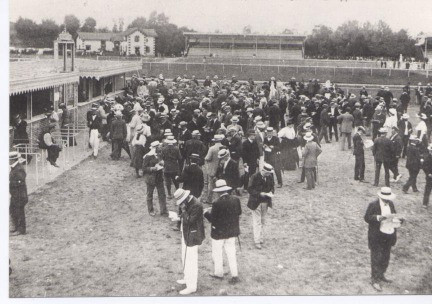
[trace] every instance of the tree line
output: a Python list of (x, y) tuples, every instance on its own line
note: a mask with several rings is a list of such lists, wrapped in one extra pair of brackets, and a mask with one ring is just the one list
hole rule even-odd
[(305, 56), (313, 58), (346, 59), (359, 57), (366, 58), (381, 58), (393, 60), (398, 60), (401, 53), (404, 58), (409, 57), (413, 57), (418, 59), (422, 58), (421, 52), (415, 45), (416, 40), (409, 36), (407, 31), (402, 29), (397, 32), (392, 31), (389, 25), (382, 21), (375, 24), (368, 22), (361, 24), (357, 21), (348, 21), (334, 30), (324, 25), (317, 26), (307, 38), (305, 45)]
[[(334, 30), (324, 25), (316, 26), (306, 40), (305, 45), (305, 57), (314, 58), (343, 59), (360, 57), (365, 58), (382, 58), (397, 60), (401, 54), (405, 57), (414, 57), (418, 59), (422, 58), (420, 50), (415, 47), (415, 39), (409, 36), (405, 29), (395, 32), (384, 22), (380, 20), (376, 25), (369, 22), (361, 24), (357, 21), (348, 21)], [(91, 32), (123, 32), (125, 24), (122, 18), (115, 20), (111, 30), (106, 27), (98, 28), (96, 20), (91, 17), (86, 18), (83, 23), (74, 15), (65, 15), (63, 24), (59, 25), (49, 19), (42, 20), (39, 24), (30, 19), (20, 17), (10, 30), (10, 43), (28, 47), (47, 48), (52, 48), (53, 42), (64, 28), (76, 39), (78, 31)], [(179, 27), (169, 21), (169, 17), (164, 14), (154, 11), (147, 17), (138, 17), (125, 28), (140, 28), (153, 29), (157, 32), (156, 54), (162, 56), (180, 56), (185, 48), (185, 39), (182, 32), (194, 31), (185, 27)], [(285, 29), (283, 33), (292, 34), (291, 30)], [(248, 25), (243, 31), (252, 31)]]

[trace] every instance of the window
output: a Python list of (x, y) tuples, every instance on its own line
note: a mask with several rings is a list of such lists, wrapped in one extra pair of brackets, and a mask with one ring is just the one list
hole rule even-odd
[(91, 50), (91, 45), (85, 45), (85, 48), (87, 51)]
[(32, 92), (32, 103), (33, 117), (37, 115), (43, 114), (50, 109), (51, 106), (53, 106), (53, 103), (51, 99), (51, 94), (53, 89), (47, 89), (43, 90), (37, 91)]
[(136, 38), (135, 39), (134, 38), (135, 42), (139, 42), (140, 38), (138, 35), (134, 37)]

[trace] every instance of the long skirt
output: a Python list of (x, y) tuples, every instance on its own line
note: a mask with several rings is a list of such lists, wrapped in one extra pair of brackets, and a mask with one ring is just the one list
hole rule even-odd
[(281, 148), (281, 169), (289, 171), (296, 170), (299, 159), (298, 153), (297, 150), (298, 143), (297, 139), (293, 139), (291, 140), (284, 138), (282, 139)]

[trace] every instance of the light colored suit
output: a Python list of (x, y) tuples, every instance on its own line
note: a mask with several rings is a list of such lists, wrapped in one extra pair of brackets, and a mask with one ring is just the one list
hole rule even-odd
[(204, 187), (202, 197), (204, 202), (212, 203), (213, 195), (213, 190), (215, 186), (215, 178), (219, 163), (218, 154), (219, 150), (222, 145), (219, 141), (209, 148), (209, 149), (205, 157), (204, 176)]

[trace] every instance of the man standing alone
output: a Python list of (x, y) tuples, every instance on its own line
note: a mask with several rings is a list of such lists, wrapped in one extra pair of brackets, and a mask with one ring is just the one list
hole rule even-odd
[(345, 149), (345, 142), (347, 139), (348, 143), (348, 149), (351, 149), (351, 135), (353, 127), (354, 118), (350, 113), (350, 109), (351, 108), (347, 107), (344, 113), (338, 116), (338, 122), (341, 126), (340, 125), (341, 137), (341, 150), (344, 151)]
[(263, 233), (268, 207), (272, 208), (272, 199), (274, 191), (274, 184), (273, 167), (268, 164), (264, 164), (262, 169), (251, 177), (251, 182), (248, 191), (250, 195), (247, 206), (252, 210), (253, 231), (255, 246), (258, 249), (262, 249), (263, 239)]
[(25, 161), (18, 152), (9, 152), (9, 161), (10, 165), (9, 182), (10, 204), (10, 213), (12, 222), (14, 227), (11, 232), (15, 235), (22, 235), (26, 233), (25, 206), (28, 202), (27, 190), (26, 181), (26, 173), (21, 163)]
[(225, 252), (227, 256), (232, 277), (229, 282), (232, 284), (239, 282), (238, 273), (235, 242), (240, 233), (239, 223), (239, 219), (242, 212), (240, 199), (230, 194), (232, 188), (228, 186), (225, 180), (216, 180), (216, 187), (213, 191), (219, 194), (219, 198), (212, 203), (212, 208), (203, 214), (210, 221), (211, 225), (212, 251), (212, 255), (214, 263), (214, 273), (210, 274), (210, 276), (218, 279), (223, 279), (223, 254), (222, 249), (225, 248)]

